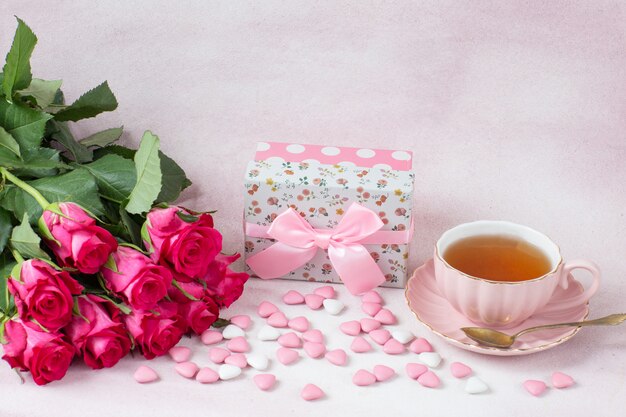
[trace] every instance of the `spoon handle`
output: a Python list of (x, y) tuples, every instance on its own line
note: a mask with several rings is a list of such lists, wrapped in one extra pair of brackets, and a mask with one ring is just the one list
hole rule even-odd
[(557, 328), (564, 327), (572, 327), (574, 326), (579, 327), (601, 325), (617, 325), (625, 321), (626, 321), (626, 314), (612, 314), (607, 316), (592, 320), (554, 324), (537, 326), (528, 328), (517, 333), (515, 337), (531, 332), (538, 330)]

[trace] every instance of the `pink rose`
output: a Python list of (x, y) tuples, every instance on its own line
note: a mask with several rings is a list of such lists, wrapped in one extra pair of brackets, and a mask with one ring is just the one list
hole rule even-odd
[(174, 346), (179, 342), (185, 331), (185, 324), (183, 319), (178, 315), (176, 303), (171, 302), (161, 301), (154, 310), (146, 311), (141, 311), (135, 310), (129, 315), (125, 317), (125, 323), (128, 330), (141, 350), (145, 358), (150, 359), (165, 354)]
[(216, 257), (214, 262), (210, 266), (208, 271), (203, 280), (206, 284), (206, 291), (215, 301), (221, 307), (228, 307), (241, 296), (245, 282), (249, 279), (249, 275), (245, 273), (235, 273), (227, 267), (240, 257), (240, 253), (232, 256), (225, 256), (220, 254)]
[(78, 297), (77, 304), (80, 316), (74, 316), (70, 324), (65, 328), (65, 332), (78, 352), (82, 355), (85, 363), (93, 369), (108, 368), (114, 365), (130, 351), (131, 343), (128, 334), (119, 314), (110, 315), (109, 310), (120, 312), (113, 304), (92, 294)]
[(58, 270), (49, 264), (39, 259), (30, 259), (22, 263), (19, 277), (10, 277), (7, 283), (8, 289), (13, 296), (20, 318), (24, 321), (34, 320), (49, 331), (54, 332), (70, 322), (74, 303), (73, 296), (81, 293), (83, 287), (65, 271)]
[(119, 246), (112, 256), (116, 266), (117, 272), (104, 266), (101, 271), (107, 288), (121, 298), (134, 309), (147, 310), (151, 309), (166, 295), (172, 281), (172, 275), (169, 269), (154, 263), (151, 259), (134, 249), (124, 246)]
[(91, 217), (79, 206), (73, 203), (59, 203), (58, 207), (64, 215), (60, 215), (49, 210), (45, 210), (42, 216), (46, 226), (55, 240), (46, 240), (47, 245), (51, 248), (61, 265), (78, 269), (82, 273), (95, 274), (107, 260), (110, 253), (117, 248), (117, 241), (108, 231), (96, 225), (95, 219)]
[(12, 368), (30, 371), (36, 384), (41, 385), (63, 378), (67, 371), (75, 354), (75, 349), (57, 333), (42, 331), (35, 323), (25, 323), (18, 319), (6, 321), (4, 336), (8, 342), (3, 346), (4, 352), (3, 359), (7, 361)]
[(206, 297), (197, 301), (190, 300), (189, 302), (183, 304), (179, 304), (179, 313), (186, 323), (187, 329), (192, 331), (196, 334), (200, 334), (206, 330), (218, 319), (219, 313), (219, 308), (215, 302), (209, 297)]
[(150, 242), (148, 244), (152, 250), (152, 256), (155, 262), (170, 267), (175, 273), (175, 278), (179, 281), (190, 281), (204, 276), (210, 264), (222, 248), (222, 236), (213, 226), (213, 221), (211, 215), (205, 213), (197, 216), (197, 220), (189, 222), (182, 220), (179, 213), (185, 216), (191, 216), (187, 210), (174, 206), (165, 209), (155, 208), (147, 216), (146, 228)]

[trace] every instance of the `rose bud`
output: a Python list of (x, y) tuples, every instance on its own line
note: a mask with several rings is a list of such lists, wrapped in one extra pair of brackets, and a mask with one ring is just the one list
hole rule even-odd
[(93, 369), (108, 368), (114, 365), (130, 351), (131, 343), (128, 334), (119, 314), (110, 315), (109, 310), (118, 310), (111, 302), (90, 294), (76, 298), (80, 315), (75, 315), (70, 323), (64, 330), (74, 346), (83, 357), (85, 363)]
[(43, 385), (55, 380), (63, 378), (67, 371), (75, 354), (75, 350), (73, 346), (66, 342), (60, 334), (52, 332), (45, 332), (33, 323), (25, 323), (18, 319), (6, 321), (4, 336), (7, 342), (3, 347), (4, 351), (3, 359), (9, 363), (11, 367), (31, 372), (34, 382), (39, 385)]
[(187, 210), (174, 206), (167, 208), (154, 208), (147, 216), (144, 236), (147, 246), (151, 248), (152, 257), (157, 263), (169, 266), (174, 272), (175, 279), (182, 282), (200, 278), (205, 275), (210, 264), (222, 248), (222, 236), (213, 226), (213, 221), (211, 215), (204, 213), (194, 217)]
[(148, 311), (141, 311), (135, 310), (129, 315), (125, 317), (125, 323), (128, 330), (141, 350), (146, 359), (151, 359), (166, 353), (179, 342), (185, 331), (185, 324), (183, 319), (178, 315), (176, 303), (161, 301), (154, 310)]
[(112, 255), (116, 270), (111, 269), (107, 266), (103, 267), (101, 271), (106, 287), (122, 299), (134, 309), (148, 310), (153, 308), (158, 302), (166, 296), (172, 281), (172, 275), (168, 268), (156, 264), (148, 257), (136, 250), (125, 246), (120, 246)]
[(240, 253), (232, 256), (225, 256), (220, 254), (215, 258), (214, 262), (210, 265), (207, 274), (202, 278), (206, 285), (206, 293), (210, 295), (220, 307), (228, 307), (241, 296), (245, 282), (249, 279), (249, 275), (245, 273), (236, 273), (227, 267), (240, 257)]
[(190, 299), (187, 303), (179, 304), (178, 306), (179, 312), (187, 326), (187, 330), (191, 330), (194, 334), (200, 334), (209, 328), (218, 318), (219, 312), (219, 308), (215, 302), (209, 297), (206, 297), (201, 300), (194, 301)]
[(19, 316), (24, 321), (35, 321), (49, 331), (54, 332), (69, 323), (72, 317), (72, 310), (74, 303), (73, 296), (81, 293), (83, 287), (65, 271), (58, 270), (48, 263), (38, 259), (30, 259), (22, 263), (20, 268), (19, 277), (9, 277), (7, 284), (8, 290), (13, 295)]
[(108, 231), (96, 225), (95, 219), (90, 216), (79, 206), (73, 203), (58, 203), (58, 208), (62, 215), (50, 210), (44, 210), (42, 217), (45, 226), (54, 240), (46, 239), (47, 245), (51, 248), (61, 265), (78, 269), (82, 273), (95, 274), (107, 260), (111, 252), (117, 248), (117, 241)]

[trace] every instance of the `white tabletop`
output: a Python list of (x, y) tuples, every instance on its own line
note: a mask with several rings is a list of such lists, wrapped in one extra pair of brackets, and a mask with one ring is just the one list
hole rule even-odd
[[(186, 205), (200, 209), (217, 209), (216, 220), (228, 251), (241, 250), (242, 173), (258, 139), (350, 146), (410, 149), (415, 153), (416, 191), (416, 232), (410, 259), (414, 269), (431, 256), (432, 246), (442, 232), (458, 223), (479, 219), (504, 219), (526, 224), (550, 235), (560, 246), (566, 259), (589, 258), (603, 269), (602, 287), (590, 304), (591, 318), (626, 310), (626, 269), (624, 263), (626, 232), (626, 13), (623, 3), (603, 2), (386, 2), (289, 2), (121, 1), (41, 2), (8, 0), (0, 4), (0, 51), (8, 51), (15, 26), (14, 14), (25, 20), (40, 38), (31, 65), (38, 78), (65, 79), (64, 89), (69, 101), (107, 78), (120, 103), (118, 111), (72, 126), (78, 136), (124, 124), (126, 143), (135, 143), (146, 128), (161, 136), (163, 150), (182, 164), (195, 185), (183, 196)], [(626, 327), (584, 329), (568, 342), (554, 349), (525, 357), (496, 358), (465, 352), (444, 343), (415, 320), (405, 304), (403, 290), (382, 290), (389, 307), (401, 318), (399, 327), (428, 338), (445, 359), (438, 371), (444, 386), (431, 391), (408, 379), (402, 369), (412, 356), (391, 357), (380, 352), (352, 354), (346, 368), (307, 358), (288, 368), (274, 361), (270, 369), (280, 380), (273, 392), (261, 392), (252, 384), (252, 369), (236, 380), (203, 386), (174, 374), (169, 357), (149, 362), (162, 376), (158, 384), (138, 385), (131, 376), (135, 368), (147, 362), (138, 355), (124, 359), (116, 368), (95, 372), (76, 364), (62, 381), (38, 388), (30, 379), (23, 386), (5, 362), (0, 363), (0, 417), (42, 416), (199, 415), (218, 416), (286, 414), (309, 415), (450, 415), (483, 416), (496, 410), (508, 415), (622, 416), (626, 387)], [(337, 330), (339, 322), (361, 317), (357, 300), (338, 287), (348, 310), (337, 317), (299, 307), (284, 308), (288, 316), (307, 313), (315, 327), (326, 331), (328, 346), (348, 348), (351, 339)], [(223, 315), (251, 313), (261, 300), (277, 301), (289, 287), (308, 293), (314, 284), (250, 280), (244, 297)], [(492, 389), (487, 395), (468, 396), (447, 369), (454, 359), (468, 363)], [(578, 384), (567, 390), (550, 389), (540, 398), (531, 397), (520, 385), (527, 378), (546, 380), (556, 369), (572, 375)], [(353, 372), (385, 363), (400, 372), (394, 380), (361, 389), (350, 383)], [(305, 403), (298, 394), (303, 384), (314, 382), (328, 393), (323, 401)], [(273, 355), (276, 346), (255, 340), (261, 322), (257, 316), (250, 334), (254, 349)], [(208, 365), (207, 350), (196, 338), (181, 342), (194, 348), (194, 361)]]

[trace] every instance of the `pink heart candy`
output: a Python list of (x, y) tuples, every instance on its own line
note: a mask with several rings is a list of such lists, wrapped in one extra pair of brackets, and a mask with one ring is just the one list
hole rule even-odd
[(249, 328), (251, 324), (251, 320), (250, 316), (246, 315), (237, 315), (230, 318), (230, 322), (244, 330), (245, 330)]
[(183, 363), (179, 363), (174, 367), (176, 372), (182, 376), (186, 378), (193, 378), (197, 373), (199, 371), (199, 367), (193, 362), (181, 362)]
[(316, 400), (324, 396), (324, 392), (317, 386), (313, 384), (308, 384), (302, 389), (301, 394), (301, 396), (304, 400), (309, 401)]
[(303, 347), (308, 356), (312, 358), (318, 358), (322, 357), (325, 353), (326, 352), (326, 348), (324, 344), (320, 343), (312, 342), (304, 342)]
[(524, 388), (532, 395), (535, 396), (539, 396), (545, 391), (547, 387), (545, 383), (543, 381), (535, 380), (526, 380), (523, 384)]
[(322, 305), (325, 298), (320, 295), (316, 294), (309, 294), (305, 295), (305, 302), (308, 307), (314, 310), (320, 309)]
[(570, 376), (561, 372), (554, 372), (551, 379), (552, 381), (552, 385), (556, 388), (558, 389), (567, 388), (573, 385), (574, 383), (574, 379)]
[(291, 348), (300, 348), (302, 345), (302, 341), (298, 335), (292, 332), (288, 332), (280, 336), (277, 340), (280, 345), (284, 347)]
[(175, 362), (179, 363), (188, 361), (190, 358), (192, 353), (190, 349), (187, 347), (180, 346), (176, 346), (172, 348), (168, 351), (168, 352), (170, 356)]
[(325, 354), (325, 358), (334, 365), (341, 366), (345, 365), (347, 361), (347, 356), (346, 352), (342, 349), (335, 349), (330, 351), (329, 351)]
[(389, 310), (385, 308), (382, 308), (374, 317), (374, 319), (385, 325), (393, 325), (397, 323), (397, 319), (393, 313)]
[(144, 365), (140, 365), (136, 370), (133, 376), (135, 380), (139, 383), (148, 383), (156, 381), (159, 379), (158, 375), (154, 369)]
[(371, 318), (364, 318), (360, 320), (361, 330), (366, 333), (368, 333), (373, 330), (377, 329), (381, 327), (381, 322)]
[(361, 331), (361, 324), (357, 321), (349, 321), (341, 324), (339, 328), (345, 334), (349, 335), (354, 336), (358, 335)]
[(360, 336), (356, 336), (351, 344), (351, 348), (352, 352), (361, 353), (367, 352), (373, 349), (369, 342), (362, 337)]
[(250, 346), (247, 340), (244, 336), (239, 336), (229, 340), (226, 346), (231, 352), (241, 353), (250, 351)]
[(412, 352), (418, 354), (425, 352), (433, 352), (433, 349), (430, 343), (426, 339), (422, 338), (417, 338), (410, 344), (408, 349)]
[(300, 316), (292, 319), (288, 321), (288, 327), (294, 330), (301, 332), (306, 332), (309, 328), (310, 325), (309, 320), (302, 316)]
[(367, 386), (372, 384), (377, 381), (376, 376), (370, 372), (364, 369), (359, 369), (354, 375), (352, 380), (355, 385), (360, 386)]
[(362, 302), (370, 302), (379, 304), (383, 304), (383, 300), (379, 293), (375, 290), (371, 290), (363, 294), (361, 298)]
[(297, 351), (284, 347), (282, 347), (277, 350), (276, 354), (277, 360), (284, 365), (288, 365), (293, 363), (299, 359), (300, 355)]
[(264, 301), (259, 304), (257, 311), (258, 315), (263, 318), (267, 318), (268, 317), (272, 314), (278, 311), (279, 311), (278, 307), (272, 303), (267, 301)]
[(440, 380), (437, 375), (433, 372), (431, 371), (427, 371), (421, 375), (417, 378), (417, 382), (421, 384), (422, 386), (430, 388), (435, 388), (439, 386), (440, 384)]
[(369, 332), (369, 335), (371, 339), (375, 342), (380, 345), (384, 345), (391, 337), (391, 333), (388, 330), (384, 329), (377, 329)]
[(214, 330), (208, 330), (204, 331), (201, 336), (201, 340), (203, 344), (208, 345), (217, 343), (223, 340), (223, 338), (222, 333)]
[(224, 363), (237, 366), (238, 367), (244, 369), (247, 365), (247, 360), (245, 355), (241, 353), (235, 353), (225, 358)]
[(264, 391), (271, 389), (274, 385), (276, 381), (276, 379), (275, 375), (271, 374), (258, 374), (253, 377), (254, 384), (255, 383), (256, 384), (258, 388)]
[(304, 303), (304, 296), (299, 292), (294, 290), (290, 290), (284, 295), (282, 299), (285, 304), (291, 305), (295, 305)]
[(468, 366), (460, 362), (453, 362), (450, 367), (451, 372), (454, 377), (457, 378), (463, 378), (471, 374), (472, 373), (472, 369)]
[(375, 376), (377, 381), (381, 382), (386, 381), (393, 377), (396, 373), (393, 369), (387, 366), (383, 365), (377, 365), (373, 368), (373, 372)]
[(324, 337), (321, 331), (317, 329), (313, 329), (307, 331), (302, 334), (302, 338), (306, 341), (308, 342), (323, 343), (324, 341)]
[(405, 347), (402, 343), (392, 338), (385, 343), (383, 347), (383, 351), (388, 354), (393, 355), (400, 354), (405, 352)]
[(372, 317), (373, 317), (382, 309), (381, 305), (377, 303), (367, 302), (363, 302), (361, 306), (362, 311)]
[(321, 286), (323, 287), (319, 287), (314, 290), (314, 294), (316, 294), (325, 298), (326, 299), (331, 299), (335, 297), (335, 291), (333, 287), (331, 286)]
[(267, 319), (267, 324), (268, 324), (273, 327), (278, 328), (283, 328), (287, 327), (288, 323), (288, 320), (284, 313), (283, 313), (279, 311), (276, 312), (271, 314)]
[(226, 357), (230, 356), (231, 352), (229, 350), (222, 348), (217, 347), (209, 350), (209, 359), (213, 362), (217, 364), (219, 364), (223, 363), (226, 358)]
[(196, 381), (197, 381), (203, 384), (206, 384), (215, 382), (219, 380), (219, 374), (215, 371), (213, 369), (206, 367), (204, 367), (200, 369), (196, 375)]
[(428, 372), (428, 367), (425, 365), (417, 363), (407, 363), (405, 367), (405, 370), (407, 374), (410, 378), (415, 379), (419, 378), (424, 373)]

